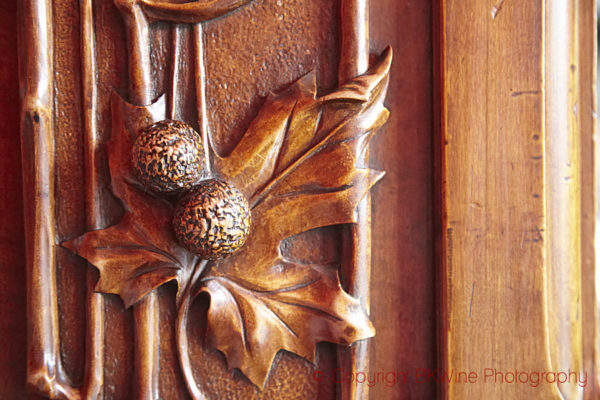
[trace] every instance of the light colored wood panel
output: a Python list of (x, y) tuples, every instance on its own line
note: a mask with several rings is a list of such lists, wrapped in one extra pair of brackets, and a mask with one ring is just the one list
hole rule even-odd
[(597, 25), (595, 4), (591, 0), (578, 3), (578, 38), (579, 42), (578, 69), (580, 79), (579, 84), (578, 114), (581, 133), (581, 184), (582, 195), (581, 199), (582, 215), (581, 231), (582, 239), (582, 307), (583, 329), (583, 358), (584, 368), (590, 376), (589, 386), (585, 391), (585, 399), (595, 399), (600, 395), (599, 384), (598, 346), (600, 342), (598, 331), (599, 326), (596, 281), (593, 277), (597, 275), (596, 268), (597, 258), (595, 252), (595, 224), (598, 213), (598, 178), (599, 174), (597, 158), (599, 153), (598, 143), (595, 139), (596, 131), (596, 92), (597, 44), (596, 35)]
[[(441, 365), (444, 373), (452, 374), (442, 385), (443, 398), (580, 398), (583, 393), (583, 377), (568, 372), (584, 373), (582, 305), (592, 303), (582, 296), (581, 224), (581, 179), (589, 179), (589, 175), (582, 175), (581, 151), (582, 129), (589, 129), (590, 122), (581, 123), (577, 113), (582, 82), (592, 82), (590, 68), (578, 68), (579, 63), (590, 63), (580, 44), (593, 33), (581, 32), (583, 10), (593, 8), (592, 2), (542, 0), (533, 2), (494, 1), (449, 1), (441, 3), (441, 140), (442, 224)], [(563, 372), (570, 382), (564, 384), (548, 383), (559, 376), (540, 375), (544, 372)], [(474, 372), (478, 377), (467, 382), (457, 374), (461, 371)], [(595, 328), (591, 327), (586, 335), (588, 341)], [(517, 383), (511, 383), (512, 374), (516, 374)], [(593, 387), (588, 375), (587, 390)], [(588, 308), (586, 316), (596, 313)]]

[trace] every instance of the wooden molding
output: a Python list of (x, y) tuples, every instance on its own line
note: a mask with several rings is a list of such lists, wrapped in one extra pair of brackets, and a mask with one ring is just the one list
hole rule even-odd
[[(593, 1), (563, 2), (550, 0), (519, 4), (507, 0), (498, 2), (452, 1), (440, 3), (441, 30), (440, 75), (442, 81), (439, 97), (441, 103), (439, 153), (441, 157), (441, 296), (440, 367), (445, 372), (473, 371), (478, 374), (477, 382), (464, 384), (452, 379), (442, 385), (442, 398), (579, 398), (597, 397), (597, 318), (593, 240), (593, 212), (597, 177), (593, 167), (597, 148), (592, 139), (595, 130), (594, 79), (595, 61), (593, 47), (595, 30)], [(548, 371), (582, 374), (563, 384), (512, 384), (498, 381), (502, 375), (516, 370), (528, 374)]]

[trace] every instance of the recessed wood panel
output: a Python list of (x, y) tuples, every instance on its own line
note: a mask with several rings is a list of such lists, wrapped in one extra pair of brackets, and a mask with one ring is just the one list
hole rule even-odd
[[(595, 280), (589, 216), (595, 183), (593, 172), (594, 146), (589, 139), (593, 132), (593, 72), (594, 54), (589, 43), (594, 34), (591, 25), (593, 2), (536, 1), (525, 4), (506, 1), (440, 1), (440, 58), (437, 66), (440, 78), (440, 137), (436, 144), (441, 158), (439, 215), (441, 223), (440, 367), (447, 378), (442, 385), (443, 398), (595, 398), (597, 389), (595, 359), (597, 351), (591, 339), (597, 331), (596, 292), (589, 282)], [(475, 373), (473, 380), (459, 377), (458, 372)]]

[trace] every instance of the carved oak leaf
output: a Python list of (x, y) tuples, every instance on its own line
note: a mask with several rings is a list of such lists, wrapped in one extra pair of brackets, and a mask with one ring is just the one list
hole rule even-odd
[(130, 149), (136, 136), (142, 128), (165, 118), (165, 100), (163, 96), (150, 106), (135, 106), (127, 103), (114, 92), (111, 103), (112, 119), (112, 128), (111, 141), (106, 145), (108, 155), (112, 190), (113, 194), (120, 199), (125, 209), (125, 213), (119, 223), (108, 228), (89, 232), (63, 245), (86, 259), (100, 270), (100, 277), (95, 289), (100, 292), (117, 294), (123, 299), (125, 306), (129, 307), (155, 288), (171, 280), (177, 280), (180, 288), (189, 280), (189, 276), (199, 260), (177, 243), (171, 230), (172, 206), (170, 202), (160, 199), (145, 191), (135, 180), (130, 163)]
[[(378, 64), (366, 74), (351, 81), (330, 95), (315, 99), (316, 90), (313, 73), (305, 77), (283, 93), (269, 99), (240, 143), (227, 158), (216, 157), (215, 166), (218, 172), (251, 198), (253, 227), (248, 242), (239, 252), (214, 264), (197, 282), (194, 294), (207, 293), (211, 300), (208, 312), (207, 336), (209, 343), (225, 353), (230, 368), (239, 368), (256, 386), (263, 386), (276, 353), (283, 348), (313, 361), (317, 342), (324, 341), (346, 344), (373, 336), (374, 329), (359, 301), (342, 290), (336, 268), (331, 266), (303, 265), (284, 259), (280, 251), (281, 240), (311, 229), (330, 225), (356, 222), (354, 209), (373, 184), (383, 176), (382, 172), (356, 166), (372, 135), (387, 119), (388, 112), (383, 105), (392, 53), (389, 48)], [(320, 116), (326, 106), (332, 108), (333, 128), (324, 134), (319, 126)]]
[(125, 212), (119, 223), (105, 229), (89, 232), (63, 245), (85, 258), (100, 270), (96, 291), (119, 294), (128, 308), (150, 291), (170, 280), (177, 280), (179, 312), (176, 332), (182, 369), (193, 397), (201, 398), (190, 367), (185, 330), (190, 305), (197, 295), (207, 293), (211, 300), (208, 313), (207, 338), (210, 344), (224, 352), (231, 368), (239, 368), (256, 386), (263, 386), (274, 358), (279, 350), (289, 350), (314, 362), (315, 345), (320, 341), (347, 344), (373, 336), (374, 329), (358, 300), (345, 293), (341, 287), (336, 266), (299, 264), (285, 259), (280, 252), (280, 244), (286, 238), (319, 227), (356, 222), (355, 208), (370, 188), (383, 176), (382, 172), (359, 166), (370, 138), (387, 119), (389, 111), (383, 106), (392, 54), (388, 48), (379, 62), (364, 75), (351, 80), (330, 94), (316, 99), (315, 74), (309, 74), (281, 93), (269, 98), (234, 151), (225, 158), (213, 153), (213, 177), (221, 178), (237, 187), (250, 201), (253, 222), (250, 235), (243, 249), (228, 257), (214, 262), (199, 259), (177, 243), (171, 225), (173, 199), (161, 199), (143, 189), (134, 178), (130, 158), (131, 145), (140, 130), (165, 117), (164, 97), (147, 107), (130, 105), (114, 94), (111, 105), (113, 126), (111, 139), (107, 147), (113, 194), (122, 202)]

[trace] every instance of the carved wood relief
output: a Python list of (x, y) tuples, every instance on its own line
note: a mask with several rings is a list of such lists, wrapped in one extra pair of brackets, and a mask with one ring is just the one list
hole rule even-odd
[[(80, 1), (82, 121), (86, 221), (84, 231), (62, 237), (56, 234), (54, 155), (59, 150), (53, 139), (56, 92), (48, 77), (53, 76), (53, 31), (46, 23), (55, 11), (48, 0), (25, 0), (23, 36), (28, 46), (22, 126), (26, 175), (33, 177), (29, 201), (37, 206), (28, 214), (29, 324), (28, 385), (39, 394), (52, 398), (208, 398), (276, 397), (283, 395), (268, 383), (284, 349), (313, 363), (318, 362), (318, 342), (338, 343), (336, 364), (363, 370), (369, 358), (364, 340), (376, 334), (369, 319), (370, 231), (370, 189), (384, 174), (368, 167), (369, 141), (389, 117), (384, 104), (392, 55), (390, 48), (368, 63), (367, 0), (342, 0), (338, 12), (342, 35), (339, 50), (338, 87), (321, 88), (327, 75), (308, 70), (296, 72), (294, 78), (270, 91), (242, 134), (224, 135), (211, 100), (206, 70), (216, 67), (207, 62), (205, 23), (216, 18), (224, 22), (251, 7), (258, 12), (268, 3), (237, 0), (182, 2), (150, 0)], [(77, 259), (87, 272), (85, 319), (86, 356), (81, 380), (77, 385), (63, 367), (57, 276), (60, 259)], [(111, 377), (111, 342), (124, 348), (133, 343), (130, 391), (119, 391)], [(107, 51), (105, 32), (124, 28), (127, 58), (109, 80), (100, 53)], [(132, 308), (133, 330), (111, 339), (111, 328)], [(367, 398), (366, 388), (342, 387), (333, 389), (341, 399)], [(341, 243), (341, 256), (323, 257), (323, 243)], [(160, 387), (166, 373), (173, 388)], [(109, 26), (106, 20), (122, 22), (121, 28)], [(233, 383), (239, 390), (224, 392)], [(231, 375), (234, 368), (244, 375)]]

